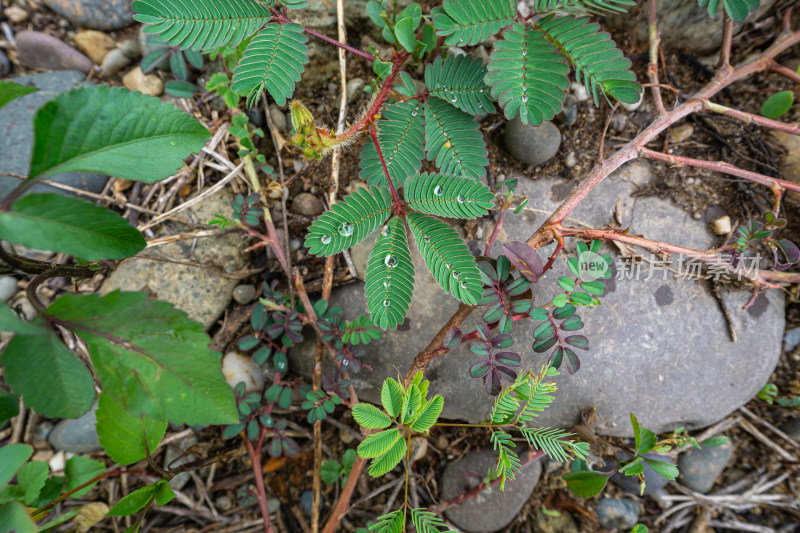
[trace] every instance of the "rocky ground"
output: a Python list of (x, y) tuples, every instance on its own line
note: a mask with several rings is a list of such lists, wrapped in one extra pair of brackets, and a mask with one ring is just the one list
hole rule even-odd
[[(728, 435), (731, 444), (664, 457), (680, 466), (681, 479), (668, 483), (650, 471), (644, 496), (628, 479), (615, 476), (602, 496), (585, 501), (568, 494), (561, 476), (570, 466), (550, 460), (535, 461), (502, 495), (494, 489), (445, 514), (452, 525), (466, 531), (548, 532), (627, 531), (639, 521), (655, 531), (795, 531), (800, 529), (798, 470), (800, 427), (798, 411), (771, 405), (755, 396), (766, 382), (774, 383), (783, 395), (800, 395), (800, 319), (796, 289), (761, 294), (747, 311), (740, 311), (751, 293), (735, 281), (692, 280), (643, 266), (639, 279), (624, 271), (625, 248), (615, 248), (615, 279), (609, 280), (603, 308), (583, 313), (591, 347), (576, 375), (560, 375), (557, 401), (540, 419), (541, 424), (571, 427), (593, 444), (593, 464), (611, 467), (616, 450), (633, 436), (628, 416), (633, 410), (644, 426), (662, 432), (684, 426), (697, 436)], [(218, 183), (237, 162), (235, 139), (221, 134), (210, 148), (217, 156), (188, 159), (191, 169), (153, 186), (82, 173), (59, 176), (49, 190), (88, 197), (121, 212), (152, 241), (144, 257), (121, 262), (108, 277), (99, 276), (82, 285), (80, 291), (141, 290), (174, 304), (206, 327), (216, 348), (226, 354), (222, 367), (231, 385), (244, 380), (253, 391), (263, 388), (266, 372), (237, 350), (236, 341), (251, 332), (247, 315), (266, 282), (285, 280), (274, 257), (263, 252), (242, 253), (252, 242), (236, 233), (197, 238), (214, 215), (230, 213), (233, 194), (248, 192), (245, 180), (232, 179), (226, 187), (161, 223), (149, 223)], [(168, 64), (145, 74), (139, 64), (154, 49), (135, 22), (127, 0), (19, 0), (4, 3), (0, 46), (0, 77), (42, 89), (0, 109), (0, 198), (27, 172), (34, 111), (55, 95), (90, 82), (119, 85), (164, 99), (193, 114), (214, 132), (231, 120), (221, 99), (201, 89), (191, 100), (165, 94), (165, 84), (175, 80)], [(573, 226), (630, 227), (632, 233), (701, 249), (721, 245), (736, 226), (770, 209), (770, 191), (704, 171), (635, 161), (605, 181), (567, 221)], [(493, 114), (480, 120), (490, 153), (490, 184), (514, 176), (530, 202), (522, 212), (507, 217), (493, 253), (505, 240), (525, 240), (596, 161), (609, 106), (595, 107), (581, 86), (573, 86), (566, 109), (554, 122), (535, 129)], [(154, 508), (143, 531), (260, 531), (251, 466), (243, 458), (173, 479), (180, 497), (167, 507)], [(751, 127), (700, 114), (675, 126), (657, 142), (659, 150), (695, 157), (722, 160), (769, 175), (800, 181), (800, 141), (789, 136), (771, 136)], [(422, 268), (407, 322), (368, 347), (364, 361), (373, 368), (354, 377), (360, 397), (376, 402), (381, 380), (404, 370), (457, 306)], [(492, 464), (488, 435), (478, 430), (436, 428), (415, 463), (410, 497), (417, 507), (451, 499), (468, 489), (472, 471), (482, 472)], [(302, 247), (306, 226), (325, 209), (330, 170), (329, 160), (309, 163), (283, 152), (289, 198), (275, 198), (271, 210), (280, 231), (311, 292), (321, 290), (322, 264)], [(280, 532), (308, 531), (311, 508), (312, 440), (302, 410), (286, 412), (302, 451), (294, 459), (269, 459), (264, 466), (270, 510)], [(91, 412), (78, 420), (48, 420), (29, 410), (0, 429), (0, 443), (29, 442), (56, 473), (73, 453), (103, 458)], [(491, 405), (480, 382), (467, 377), (463, 348), (433, 363), (427, 377), (445, 397), (445, 418), (472, 422), (482, 421)], [(675, 16), (665, 23), (693, 35), (706, 32), (698, 43), (672, 42), (666, 54), (667, 80), (684, 97), (708, 81), (717, 58), (691, 52), (711, 38), (705, 18), (695, 22)], [(335, 50), (312, 41), (312, 60), (296, 94), (321, 119), (332, 125), (341, 91)], [(361, 479), (342, 530), (352, 531), (397, 505), (399, 470), (380, 480)], [(172, 428), (155, 458), (165, 465), (235, 444), (221, 440), (219, 429)], [(364, 306), (362, 275), (369, 245), (358, 245), (337, 261), (333, 302), (357, 314)], [(721, 103), (756, 113), (769, 90), (787, 85), (775, 76), (758, 75), (723, 93)], [(604, 143), (607, 153), (631, 138), (655, 116), (648, 100), (634, 110), (614, 113)], [(780, 28), (768, 10), (755, 23), (744, 24), (734, 45), (734, 63), (763, 48)], [(361, 439), (349, 414), (338, 412), (323, 424), (324, 454), (338, 458)], [(370, 66), (350, 58), (346, 94), (351, 120), (369, 101)], [(381, 40), (363, 14), (363, 2), (347, 2), (350, 44), (365, 49)], [(632, 59), (641, 80), (646, 69), (646, 48), (628, 23), (611, 20), (616, 40)], [(0, 276), (0, 298), (26, 317), (34, 312), (24, 293), (26, 278)], [(102, 483), (82, 500), (112, 502), (150, 479), (130, 478)], [(357, 145), (342, 155), (341, 188), (347, 192), (359, 187)], [(332, 35), (335, 15), (324, 2), (313, 2), (304, 23)], [(289, 354), (298, 381), (310, 377), (314, 345), (308, 341)], [(543, 362), (527, 349), (533, 325), (529, 320), (514, 328), (526, 366), (537, 367)], [(565, 264), (561, 263), (537, 285), (537, 303), (550, 300)], [(460, 228), (468, 239), (484, 241), (495, 226), (493, 217)], [(788, 237), (798, 241), (798, 199), (790, 195), (785, 204)], [(207, 58), (202, 69), (189, 67), (189, 79), (200, 87), (221, 65)], [(266, 110), (279, 135), (287, 136), (287, 109), (272, 105)], [(272, 166), (279, 165), (270, 136), (257, 145)], [(41, 291), (50, 299), (72, 288), (56, 279)], [(95, 531), (124, 531), (126, 521), (106, 518)], [(332, 484), (323, 493), (323, 519), (340, 491)], [(800, 50), (792, 50), (778, 61), (794, 69), (800, 65)], [(264, 109), (247, 111), (252, 124), (267, 129)], [(47, 252), (20, 251), (38, 259), (57, 259)], [(800, 105), (783, 120), (800, 121)], [(485, 57), (488, 49), (479, 47), (471, 53)], [(64, 511), (80, 502), (61, 503)]]

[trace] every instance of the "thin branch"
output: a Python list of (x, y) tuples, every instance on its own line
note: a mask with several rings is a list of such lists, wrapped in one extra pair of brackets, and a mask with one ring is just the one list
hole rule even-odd
[[(270, 520), (270, 516), (267, 503), (266, 494), (261, 466), (261, 460), (260, 455), (255, 449), (247, 436), (243, 432), (242, 437), (251, 460), (253, 472), (254, 472), (257, 491), (256, 492), (262, 515), (264, 519), (264, 527), (265, 533), (273, 533), (274, 531)], [(265, 430), (261, 427), (261, 433)]]
[(761, 116), (730, 108), (726, 106), (714, 103), (707, 100), (703, 101), (704, 108), (713, 112), (732, 117), (747, 124), (754, 124), (775, 130), (781, 131), (795, 135), (800, 135), (800, 126), (786, 123)]
[[(648, 7), (649, 47), (649, 56), (648, 75), (651, 85), (651, 93), (656, 111), (660, 114), (666, 114), (666, 112), (661, 95), (658, 77), (658, 51), (660, 46), (661, 38), (660, 33), (657, 27), (657, 0), (648, 0)], [(601, 141), (601, 161), (604, 155), (602, 148), (603, 144)]]
[(723, 38), (721, 46), (718, 68), (725, 70), (729, 70), (731, 68), (730, 63), (730, 59), (734, 21), (728, 17), (727, 11), (723, 10)]
[(383, 156), (379, 143), (376, 130), (373, 126), (370, 130), (370, 134), (378, 155), (387, 181), (390, 189), (394, 204), (394, 208), (399, 211), (402, 207), (402, 204), (396, 191)]
[(795, 82), (796, 83), (800, 84), (800, 73), (799, 73), (784, 66), (779, 64), (773, 60), (770, 69), (771, 71), (779, 74)]

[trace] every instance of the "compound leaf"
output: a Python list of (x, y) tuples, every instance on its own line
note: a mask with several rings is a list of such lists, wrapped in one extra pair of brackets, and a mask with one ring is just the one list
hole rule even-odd
[(93, 365), (100, 380), (103, 391), (116, 400), (132, 415), (147, 415), (156, 419), (166, 419), (173, 423), (190, 425), (231, 424), (238, 421), (234, 397), (222, 374), (219, 358), (208, 347), (210, 340), (201, 325), (187, 318), (184, 312), (174, 309), (171, 304), (148, 299), (145, 293), (114, 291), (102, 297), (95, 295), (63, 295), (44, 312), (60, 323), (68, 326), (87, 344)]
[(369, 257), (365, 273), (365, 292), (367, 300), (367, 308), (374, 324), (385, 330), (395, 328), (403, 322), (409, 307), (413, 291), (414, 271), (407, 240), (405, 226), (401, 217), (393, 217), (384, 226)]
[[(723, 6), (726, 13), (735, 21), (742, 21), (748, 16), (750, 12), (758, 8), (761, 0), (723, 0)], [(699, 7), (707, 7), (710, 17), (716, 17), (719, 5), (719, 0), (698, 0)]]
[(183, 159), (191, 153), (198, 152), (210, 135), (207, 129), (194, 118), (170, 104), (163, 103), (157, 98), (122, 88), (100, 85), (69, 91), (48, 102), (36, 114), (34, 120), (34, 141), (29, 180), (69, 172), (99, 172), (121, 178), (151, 183), (168, 177), (183, 165)]
[(369, 470), (369, 474), (374, 477), (379, 477), (387, 473), (400, 463), (407, 449), (406, 441), (399, 436), (399, 431), (397, 429), (398, 437), (391, 448), (378, 458), (373, 459)]
[(262, 5), (252, 0), (198, 0), (190, 2), (177, 2), (173, 0), (136, 0), (132, 5), (135, 12), (134, 19), (146, 25), (144, 32), (160, 34), (159, 40), (181, 49), (204, 50), (213, 50), (226, 45), (235, 46), (270, 19), (271, 0)]
[(288, 24), (269, 23), (251, 40), (234, 72), (231, 88), (234, 92), (247, 95), (247, 105), (252, 107), (265, 87), (278, 105), (283, 106), (291, 96), (308, 60), (307, 38), (301, 25), (292, 23)]
[(635, 74), (630, 70), (631, 63), (616, 46), (609, 33), (600, 31), (599, 24), (590, 22), (587, 17), (568, 16), (556, 18), (552, 14), (536, 22), (534, 27), (546, 34), (548, 40), (558, 46), (574, 66), (578, 83), (583, 83), (594, 98), (595, 104), (599, 105), (598, 92), (623, 103), (634, 104), (639, 101), (643, 88), (636, 82)]
[(443, 173), (468, 176), (476, 180), (486, 174), (485, 168), (488, 163), (486, 147), (477, 123), (467, 114), (438, 98), (433, 98), (428, 100), (425, 110), (425, 146), (428, 161), (434, 161), (436, 165)]
[[(428, 511), (424, 508), (413, 508), (411, 512), (412, 521), (415, 526), (418, 533), (453, 533), (455, 533), (448, 529), (444, 521), (432, 512)], [(441, 532), (439, 528), (445, 528)]]
[(319, 256), (326, 256), (338, 253), (360, 242), (387, 220), (391, 212), (391, 198), (388, 188), (384, 187), (377, 188), (368, 187), (357, 190), (332, 206), (330, 210), (321, 215), (309, 228), (305, 243), (310, 252)]
[(373, 531), (377, 533), (404, 533), (404, 514), (402, 509), (387, 514), (378, 518), (376, 523), (369, 527), (369, 531)]
[(430, 94), (448, 102), (462, 110), (473, 115), (484, 113), (495, 113), (495, 108), (490, 98), (490, 90), (483, 80), (486, 73), (486, 68), (480, 58), (475, 58), (469, 55), (459, 55), (451, 54), (443, 61), (441, 56), (437, 56), (433, 63), (429, 63), (426, 67), (424, 76), (426, 85)]
[(491, 95), (504, 110), (505, 117), (509, 119), (519, 116), (522, 123), (536, 125), (553, 118), (561, 109), (569, 83), (567, 76), (569, 68), (557, 46), (548, 40), (544, 33), (520, 23), (516, 23), (503, 33), (503, 39), (495, 42), (488, 66), (485, 82), (492, 87)]
[(463, 242), (457, 232), (442, 221), (420, 213), (409, 213), (407, 219), (415, 240), (428, 268), (442, 288), (461, 301), (470, 305), (476, 305), (482, 294), (483, 286), (475, 260), (469, 249)]
[(626, 12), (628, 7), (636, 5), (635, 1), (631, 0), (532, 0), (531, 5), (531, 10), (540, 13), (558, 12), (576, 14), (588, 14), (601, 15), (607, 13), (622, 13)]
[(134, 416), (127, 412), (119, 402), (105, 393), (100, 393), (96, 415), (97, 420), (96, 427), (100, 442), (109, 457), (117, 463), (123, 465), (131, 464), (145, 458), (147, 450), (153, 453), (163, 437), (167, 427), (167, 420), (159, 420), (146, 416)]
[[(378, 141), (390, 176), (395, 186), (398, 186), (407, 178), (420, 170), (424, 155), (423, 144), (423, 118), (421, 104), (415, 100), (404, 101), (387, 105), (381, 114), (382, 118), (376, 122)], [(360, 177), (375, 186), (385, 184), (385, 175), (374, 142), (365, 142), (360, 159)]]
[(362, 402), (352, 407), (352, 413), (353, 417), (360, 426), (369, 429), (382, 429), (391, 426), (391, 420), (389, 416), (372, 404)]
[(436, 395), (426, 403), (419, 413), (417, 417), (411, 425), (411, 430), (422, 433), (427, 432), (437, 420), (442, 410), (444, 401), (442, 395)]
[(39, 413), (51, 418), (76, 418), (87, 412), (91, 408), (95, 398), (93, 379), (89, 371), (79, 360), (58, 338), (55, 333), (45, 335), (17, 335), (9, 342), (0, 360), (4, 366), (4, 376), (8, 384), (16, 395), (23, 396), (26, 406), (34, 409)]
[(441, 8), (435, 8), (431, 13), (434, 27), (438, 36), (446, 36), (445, 43), (449, 45), (466, 46), (476, 44), (490, 37), (512, 22), (517, 13), (517, 8), (515, 0), (444, 0)]
[(391, 378), (387, 378), (382, 385), (381, 394), (381, 402), (384, 408), (390, 416), (395, 417), (399, 415), (402, 408), (403, 400), (403, 390), (401, 385), (395, 380)]
[(147, 245), (144, 237), (121, 216), (105, 208), (80, 199), (52, 193), (30, 194), (16, 200), (9, 211), (0, 211), (0, 232), (4, 239), (36, 249), (53, 251), (77, 256), (89, 261), (108, 259), (121, 259), (135, 255)]
[(430, 173), (415, 174), (406, 185), (404, 195), (409, 207), (415, 210), (444, 217), (467, 219), (485, 216), (494, 203), (494, 195), (488, 187), (479, 182), (469, 178), (454, 175)]

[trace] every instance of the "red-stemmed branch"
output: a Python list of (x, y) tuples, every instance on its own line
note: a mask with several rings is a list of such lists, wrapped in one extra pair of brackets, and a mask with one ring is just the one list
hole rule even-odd
[(393, 204), (392, 208), (395, 212), (396, 215), (401, 216), (403, 213), (403, 205), (395, 188), (387, 167), (378, 139), (376, 130), (373, 126), (369, 131), (380, 161), (389, 187), (393, 200)]
[(785, 123), (780, 121), (734, 109), (705, 100), (703, 101), (704, 109), (730, 117), (741, 121), (747, 124), (755, 124), (759, 126), (796, 135), (800, 135), (800, 126)]

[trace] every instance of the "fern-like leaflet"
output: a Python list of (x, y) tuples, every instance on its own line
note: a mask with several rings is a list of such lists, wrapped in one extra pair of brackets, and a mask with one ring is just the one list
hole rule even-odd
[(484, 82), (484, 77), (486, 70), (482, 60), (468, 55), (450, 55), (443, 61), (440, 55), (433, 62), (425, 67), (425, 81), (429, 94), (449, 102), (463, 111), (475, 115), (482, 113), (495, 113), (495, 108), (490, 98), (490, 89)]
[(483, 139), (480, 132), (479, 126), (469, 115), (438, 98), (430, 98), (425, 108), (425, 145), (428, 161), (434, 161), (436, 165), (443, 173), (467, 176), (476, 179), (486, 175), (485, 168), (488, 164), (487, 153)]
[(435, 30), (439, 36), (446, 36), (445, 43), (449, 45), (456, 45), (460, 46), (473, 45), (485, 40), (512, 22), (517, 13), (515, 0), (444, 0), (442, 7), (433, 9), (431, 13)]
[(592, 14), (599, 15), (609, 13), (622, 13), (626, 12), (628, 7), (637, 5), (633, 0), (533, 0), (531, 3), (531, 10), (536, 13), (549, 13), (556, 12), (572, 14)]
[(414, 273), (403, 218), (393, 217), (382, 229), (367, 263), (365, 277), (366, 281), (365, 292), (367, 299), (367, 308), (374, 323), (383, 329), (395, 329), (403, 320), (410, 304), (414, 281)]
[(192, 2), (177, 2), (169, 0), (136, 0), (132, 5), (135, 12), (134, 19), (146, 25), (144, 32), (160, 34), (159, 40), (181, 49), (204, 50), (213, 50), (225, 45), (235, 46), (269, 21), (271, 14), (269, 8), (273, 2), (258, 3), (252, 0), (196, 0)]
[[(390, 175), (396, 187), (400, 185), (405, 177), (415, 175), (420, 169), (424, 155), (423, 116), (422, 106), (416, 99), (388, 105), (384, 110), (381, 118), (376, 124), (379, 143)], [(385, 183), (384, 171), (373, 143), (367, 143), (361, 153), (360, 168), (360, 177), (372, 185), (381, 185)]]
[[(736, 21), (742, 21), (753, 11), (758, 8), (761, 0), (722, 0), (724, 9), (730, 18)], [(718, 0), (698, 0), (699, 6), (708, 9), (709, 14), (712, 18), (716, 16), (720, 1)]]

